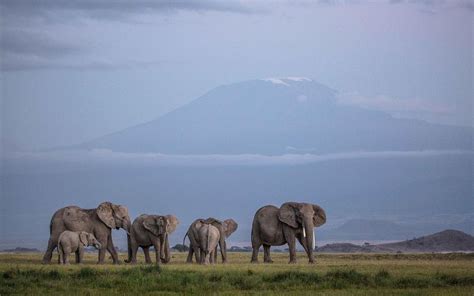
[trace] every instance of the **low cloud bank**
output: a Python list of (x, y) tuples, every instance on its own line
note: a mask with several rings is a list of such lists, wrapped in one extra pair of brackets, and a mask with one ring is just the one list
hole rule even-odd
[(250, 166), (285, 165), (296, 165), (314, 163), (335, 160), (390, 158), (403, 158), (430, 157), (456, 155), (474, 155), (474, 151), (470, 150), (434, 150), (412, 151), (377, 151), (373, 152), (361, 151), (338, 153), (322, 154), (320, 155), (311, 153), (301, 154), (289, 154), (270, 156), (271, 155), (251, 154), (223, 155), (219, 154), (197, 155), (175, 155), (156, 153), (130, 153), (116, 152), (105, 149), (97, 149), (88, 151), (66, 151), (44, 152), (18, 152), (3, 156), (4, 161), (20, 162), (61, 163), (76, 163), (106, 165), (128, 165), (151, 166), (217, 166), (221, 165)]

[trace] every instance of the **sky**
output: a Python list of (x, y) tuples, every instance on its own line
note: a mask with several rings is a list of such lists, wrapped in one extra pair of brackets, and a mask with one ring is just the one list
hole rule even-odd
[(1, 141), (5, 150), (26, 151), (79, 143), (138, 124), (152, 120), (193, 100), (219, 85), (259, 78), (297, 76), (308, 77), (339, 91), (338, 99), (345, 103), (388, 112), (395, 116), (418, 118), (441, 124), (473, 126), (473, 2), (468, 0), (352, 1), (132, 1), (4, 1), (0, 2), (1, 16)]

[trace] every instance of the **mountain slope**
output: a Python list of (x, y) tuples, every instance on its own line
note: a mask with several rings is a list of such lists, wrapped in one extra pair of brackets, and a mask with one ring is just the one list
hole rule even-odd
[(317, 153), (359, 151), (451, 149), (472, 149), (471, 142), (474, 129), (467, 127), (456, 127), (436, 125), (417, 120), (394, 118), (384, 112), (372, 111), (356, 107), (339, 105), (335, 99), (336, 91), (308, 79), (289, 78), (276, 80), (255, 80), (217, 87), (194, 101), (153, 121), (123, 130), (74, 147), (76, 149), (90, 149), (101, 148), (124, 152), (155, 152), (173, 154), (237, 154), (248, 153), (271, 154), (296, 153)]
[(418, 238), (392, 243), (373, 245), (365, 245), (361, 246), (348, 243), (336, 243), (330, 244), (317, 248), (317, 252), (334, 253), (355, 253), (376, 252), (381, 253), (404, 252), (414, 253), (425, 252), (460, 252), (458, 251), (470, 252), (474, 251), (474, 237), (461, 231), (455, 230), (445, 230), (440, 232)]
[(444, 231), (414, 239), (401, 242), (377, 245), (381, 248), (394, 251), (411, 252), (432, 252), (455, 251), (474, 251), (474, 237), (458, 230), (446, 230)]

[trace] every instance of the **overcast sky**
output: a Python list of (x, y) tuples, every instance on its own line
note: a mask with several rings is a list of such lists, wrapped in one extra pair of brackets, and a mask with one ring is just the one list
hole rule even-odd
[(245, 1), (241, 2), (219, 1), (32, 1), (5, 1), (1, 2), (1, 106), (2, 142), (7, 148), (25, 150), (77, 143), (153, 119), (198, 97), (218, 85), (266, 77), (306, 76), (340, 91), (340, 99), (369, 108), (383, 110), (398, 116), (416, 117), (439, 123), (463, 125), (473, 125), (473, 2), (469, 0), (353, 1)]

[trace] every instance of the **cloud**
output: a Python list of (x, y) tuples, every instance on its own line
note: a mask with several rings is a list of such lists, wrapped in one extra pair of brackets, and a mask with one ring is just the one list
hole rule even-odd
[(454, 113), (454, 109), (451, 106), (439, 103), (435, 103), (417, 98), (409, 99), (399, 99), (384, 95), (372, 96), (366, 96), (362, 95), (357, 92), (350, 92), (348, 93), (341, 93), (336, 97), (339, 104), (344, 105), (354, 105), (369, 109), (383, 111), (391, 113), (423, 113), (446, 114), (450, 114)]
[(147, 167), (162, 166), (261, 166), (284, 165), (297, 165), (339, 160), (362, 159), (395, 158), (406, 158), (433, 157), (447, 155), (474, 155), (474, 151), (454, 150), (435, 150), (413, 151), (381, 151), (371, 152), (361, 151), (325, 154), (320, 155), (316, 154), (287, 154), (274, 156), (255, 154), (223, 155), (218, 154), (204, 155), (174, 155), (155, 153), (128, 153), (116, 152), (104, 149), (98, 149), (89, 151), (66, 151), (44, 152), (19, 152), (10, 154), (5, 156), (4, 160), (20, 163), (24, 162), (29, 163), (76, 163), (84, 165), (118, 165)]
[(54, 19), (58, 13), (74, 13), (76, 17), (88, 17), (115, 18), (138, 13), (155, 13), (185, 11), (193, 11), (202, 12), (209, 11), (239, 13), (252, 13), (260, 11), (256, 7), (247, 5), (244, 1), (235, 1), (201, 0), (176, 1), (172, 0), (153, 1), (147, 0), (130, 1), (126, 0), (45, 0), (41, 1), (29, 0), (20, 1), (12, 0), (0, 1), (0, 6), (4, 13), (18, 17), (39, 17), (47, 19)]
[(78, 44), (70, 43), (56, 39), (48, 33), (38, 31), (22, 29), (7, 29), (2, 29), (1, 42), (1, 70), (6, 71), (32, 69), (37, 69), (49, 67), (59, 64), (60, 59), (80, 53), (85, 52), (85, 48)]
[(461, 8), (461, 9), (474, 10), (474, 3), (470, 0), (389, 0), (389, 3), (398, 5), (403, 4), (410, 4), (415, 5), (422, 6), (424, 12), (436, 13), (438, 9)]
[(181, 11), (204, 12), (223, 12), (247, 14), (263, 11), (256, 5), (249, 5), (245, 2), (208, 0), (200, 1), (195, 0), (187, 1), (162, 1), (88, 0), (45, 0), (41, 1), (29, 0), (22, 1), (10, 0), (0, 1), (1, 50), (1, 71), (10, 71), (48, 69), (72, 69), (77, 70), (90, 69), (107, 70), (123, 68), (150, 66), (156, 65), (158, 61), (122, 61), (116, 62), (111, 60), (105, 61), (95, 60), (85, 57), (87, 43), (69, 43), (57, 38), (53, 33), (58, 26), (60, 27), (69, 22), (76, 21), (75, 26), (81, 26), (82, 19), (90, 19), (112, 21), (133, 22), (135, 18), (145, 14), (162, 14), (177, 13)]

